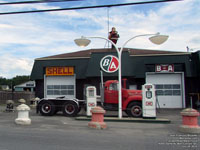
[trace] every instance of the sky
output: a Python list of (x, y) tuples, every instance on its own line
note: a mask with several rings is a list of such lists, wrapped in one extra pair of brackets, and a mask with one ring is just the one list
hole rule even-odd
[[(128, 40), (136, 35), (156, 33), (159, 32), (165, 35), (169, 35), (169, 39), (162, 45), (155, 45), (150, 42), (147, 37), (138, 37), (129, 42), (125, 47), (130, 48), (161, 50), (170, 51), (187, 52), (187, 45), (192, 53), (200, 49), (200, 0), (185, 0), (180, 1), (163, 3), (137, 5), (116, 7), (91, 9), (77, 10), (50, 12), (34, 13), (26, 14), (4, 15), (0, 15), (0, 77), (7, 78), (12, 78), (18, 75), (30, 75), (35, 59), (43, 57), (65, 53), (69, 53), (84, 50), (91, 49), (106, 48), (109, 46), (107, 42), (101, 39), (93, 39), (90, 45), (84, 48), (81, 48), (75, 45), (74, 40), (83, 36), (88, 36), (108, 37), (108, 33), (112, 27), (116, 27), (120, 37), (116, 46), (120, 47)], [(36, 10), (45, 9), (66, 8), (88, 6), (123, 3), (140, 2), (142, 0), (82, 0), (74, 2), (48, 3), (15, 5), (0, 5), (0, 13), (15, 11)], [(25, 1), (27, 0), (0, 0), (0, 3), (7, 2)]]

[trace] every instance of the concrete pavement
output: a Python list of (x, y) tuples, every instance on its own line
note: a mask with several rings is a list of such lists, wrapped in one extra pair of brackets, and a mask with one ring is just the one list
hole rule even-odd
[[(178, 128), (181, 123), (180, 110), (162, 110), (156, 115), (159, 117), (168, 119), (172, 120), (170, 124), (141, 123), (129, 122), (106, 122), (108, 127), (107, 129), (103, 130), (99, 130), (88, 128), (88, 121), (78, 121), (73, 118), (65, 117), (60, 114), (50, 117), (44, 117), (36, 114), (34, 109), (30, 113), (30, 117), (32, 121), (32, 125), (26, 126), (17, 125), (13, 122), (17, 116), (17, 112), (6, 113), (8, 112), (3, 112), (3, 108), (1, 106), (0, 115), (0, 150), (33, 150), (37, 149), (46, 150), (91, 150), (103, 150), (101, 149), (108, 150), (145, 150), (147, 149), (158, 150), (162, 149), (163, 150), (173, 149), (178, 150), (198, 150), (200, 147), (200, 136), (196, 134), (186, 134), (178, 132)], [(118, 115), (116, 113), (110, 112), (114, 116)]]

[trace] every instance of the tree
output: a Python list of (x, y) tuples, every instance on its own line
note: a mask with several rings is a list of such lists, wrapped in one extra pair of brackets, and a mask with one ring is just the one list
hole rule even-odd
[(18, 76), (11, 78), (13, 79), (8, 79), (1, 77), (0, 78), (0, 85), (9, 85), (10, 88), (15, 87), (13, 86), (18, 85), (26, 82), (30, 80), (30, 76), (24, 75), (22, 76)]

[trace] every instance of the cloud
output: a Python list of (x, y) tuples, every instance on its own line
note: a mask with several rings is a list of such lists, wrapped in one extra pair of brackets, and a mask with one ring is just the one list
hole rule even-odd
[[(35, 58), (82, 50), (74, 44), (74, 39), (83, 36), (97, 36), (108, 37), (108, 23), (110, 28), (115, 25), (120, 35), (117, 46), (121, 47), (127, 40), (136, 35), (160, 32), (170, 36), (168, 41), (162, 45), (156, 46), (149, 42), (147, 37), (143, 37), (132, 40), (125, 46), (132, 48), (147, 48), (163, 50), (180, 51), (186, 51), (186, 46), (192, 48), (199, 47), (200, 36), (200, 21), (199, 17), (200, 15), (199, 0), (185, 0), (185, 1), (165, 3), (153, 5), (143, 5), (105, 8), (52, 12), (28, 14), (0, 16), (0, 59), (3, 60), (0, 66), (1, 71), (0, 75), (7, 77), (14, 76), (20, 74), (30, 74), (33, 62)], [(43, 9), (60, 8), (64, 6), (56, 5), (56, 6), (45, 4), (39, 4), (35, 5), (16, 5), (1, 7), (1, 12), (6, 11), (31, 10)], [(106, 41), (95, 39), (93, 39), (90, 45), (84, 49), (97, 48), (103, 48), (107, 46)], [(85, 1), (88, 3), (92, 3), (90, 5), (98, 4), (98, 1)], [(73, 4), (77, 6), (83, 6), (84, 2)], [(107, 15), (109, 9), (109, 20)], [(124, 2), (125, 1), (120, 1), (117, 3)], [(128, 0), (127, 2), (133, 2)], [(14, 65), (13, 62), (17, 62)]]
[[(116, 8), (112, 9), (112, 18), (110, 24), (114, 24), (117, 28), (120, 34), (120, 40), (124, 41), (128, 40), (132, 36), (147, 33), (153, 33), (160, 32), (164, 34), (168, 34), (170, 37), (168, 41), (162, 45), (158, 46), (152, 46), (155, 48), (157, 47), (161, 49), (176, 51), (184, 51), (186, 46), (190, 45), (196, 48), (198, 43), (194, 43), (191, 39), (198, 38), (196, 34), (200, 33), (199, 23), (200, 9), (197, 4), (200, 2), (196, 0), (190, 0), (188, 1), (175, 2), (169, 3), (165, 3), (162, 7), (158, 7), (155, 9), (149, 9), (145, 11), (132, 10), (135, 7), (129, 7), (127, 10), (123, 11), (123, 8)], [(128, 44), (129, 47), (133, 47), (146, 48), (153, 47), (148, 44), (144, 44), (145, 38), (142, 39), (136, 39)], [(119, 45), (122, 45), (124, 43), (119, 41)]]
[(15, 56), (9, 54), (5, 54), (0, 56), (1, 62), (2, 62), (0, 66), (0, 76), (7, 77), (7, 78), (11, 78), (17, 75), (29, 75), (32, 68), (33, 62), (33, 60), (28, 58), (19, 58)]

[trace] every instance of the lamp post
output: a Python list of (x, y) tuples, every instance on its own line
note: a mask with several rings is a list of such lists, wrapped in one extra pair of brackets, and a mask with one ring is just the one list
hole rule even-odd
[(103, 39), (109, 42), (115, 47), (118, 57), (119, 62), (118, 77), (119, 86), (118, 95), (118, 116), (121, 120), (122, 116), (122, 88), (121, 79), (122, 81), (121, 72), (121, 58), (122, 52), (127, 43), (132, 40), (138, 37), (148, 36), (152, 36), (149, 39), (152, 43), (160, 45), (161, 44), (165, 42), (168, 38), (168, 36), (166, 35), (160, 35), (160, 33), (157, 33), (153, 34), (144, 34), (135, 36), (126, 41), (120, 49), (117, 47), (115, 43), (114, 43), (110, 40), (106, 38), (102, 37), (83, 37), (83, 35), (80, 39), (76, 39), (74, 40), (77, 45), (81, 47), (84, 47), (89, 45), (91, 41), (89, 39), (95, 38), (99, 39)]

